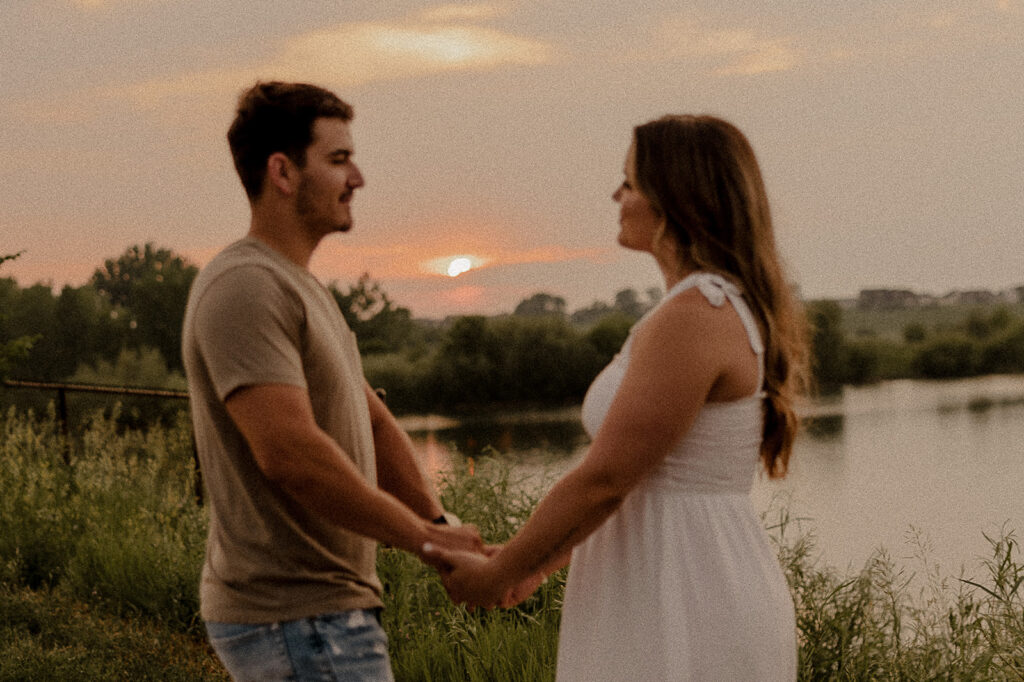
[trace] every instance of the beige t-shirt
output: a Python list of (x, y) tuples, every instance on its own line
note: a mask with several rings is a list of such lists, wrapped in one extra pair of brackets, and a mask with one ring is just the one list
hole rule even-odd
[(183, 356), (189, 383), (192, 417), (200, 463), (208, 495), (210, 524), (200, 590), (202, 619), (216, 622), (257, 623), (291, 620), (342, 610), (380, 607), (381, 585), (375, 571), (376, 542), (326, 522), (309, 511), (262, 475), (246, 442), (223, 406), (227, 397), (239, 387), (263, 384), (287, 384), (308, 389), (317, 424), (342, 447), (370, 483), (376, 485), (375, 455), (361, 363), (355, 340), (329, 291), (307, 271), (258, 240), (247, 237), (227, 247), (198, 275), (191, 290), (183, 330)]

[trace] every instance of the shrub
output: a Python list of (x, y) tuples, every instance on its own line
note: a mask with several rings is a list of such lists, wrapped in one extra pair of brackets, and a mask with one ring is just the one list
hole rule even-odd
[(913, 367), (917, 375), (926, 378), (949, 378), (971, 376), (977, 371), (979, 357), (979, 349), (977, 344), (970, 339), (961, 336), (947, 335), (923, 344), (914, 356)]
[(979, 363), (979, 370), (985, 373), (1011, 373), (1024, 371), (1024, 325), (1015, 328), (990, 341), (983, 346)]

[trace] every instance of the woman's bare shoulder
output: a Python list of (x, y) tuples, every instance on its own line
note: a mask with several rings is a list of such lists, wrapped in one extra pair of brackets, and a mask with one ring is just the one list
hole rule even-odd
[(706, 386), (710, 398), (717, 400), (746, 395), (756, 389), (757, 365), (747, 332), (738, 314), (728, 302), (716, 307), (697, 289), (690, 289), (674, 296), (652, 313), (636, 331), (630, 360), (649, 371), (689, 382), (690, 387)]
[(679, 293), (662, 303), (637, 329), (636, 337), (652, 339), (668, 336), (680, 342), (713, 345), (721, 341), (720, 335), (728, 335), (739, 321), (729, 305), (713, 306), (698, 289), (692, 288)]

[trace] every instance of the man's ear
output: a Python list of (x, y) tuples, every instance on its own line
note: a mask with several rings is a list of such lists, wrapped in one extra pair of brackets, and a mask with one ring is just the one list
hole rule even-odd
[(299, 173), (298, 169), (288, 156), (282, 152), (275, 152), (268, 157), (266, 177), (270, 184), (278, 191), (286, 195), (291, 195), (297, 189)]

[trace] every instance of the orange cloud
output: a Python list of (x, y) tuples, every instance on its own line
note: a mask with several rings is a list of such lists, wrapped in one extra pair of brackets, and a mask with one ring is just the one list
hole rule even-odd
[(485, 3), (467, 4), (456, 4), (452, 3), (426, 9), (415, 15), (418, 20), (429, 22), (444, 22), (462, 20), (473, 20), (493, 18), (508, 13), (508, 7)]
[(223, 67), (185, 73), (172, 78), (155, 79), (119, 88), (113, 94), (127, 99), (143, 109), (154, 109), (181, 96), (210, 95), (224, 98), (259, 79), (301, 80), (323, 83), (336, 88), (346, 88), (371, 82), (418, 77), (450, 71), (491, 69), (503, 66), (544, 64), (552, 59), (553, 49), (544, 42), (478, 26), (412, 21), (348, 23), (292, 37), (263, 62), (240, 67)]
[[(339, 90), (372, 82), (421, 77), (444, 72), (493, 69), (505, 66), (528, 66), (548, 63), (554, 59), (554, 48), (546, 42), (468, 23), (463, 20), (497, 15), (500, 10), (492, 5), (443, 5), (428, 11), (399, 20), (346, 23), (289, 37), (264, 59), (247, 64), (201, 69), (135, 83), (94, 88), (50, 101), (29, 101), (10, 103), (4, 108), (24, 119), (42, 122), (78, 122), (99, 116), (114, 103), (128, 102), (138, 110), (165, 116), (171, 121), (179, 117), (175, 103), (217, 99), (228, 113), (239, 91), (257, 80), (277, 79), (316, 82)], [(76, 0), (82, 7), (95, 8), (123, 0)]]
[(71, 5), (80, 9), (89, 10), (95, 10), (111, 6), (117, 4), (125, 4), (130, 0), (70, 0)]
[(547, 245), (522, 249), (510, 246), (488, 245), (472, 239), (462, 241), (449, 237), (442, 243), (421, 243), (409, 242), (381, 245), (341, 244), (337, 241), (324, 243), (317, 251), (311, 264), (311, 270), (324, 280), (353, 281), (364, 272), (379, 280), (411, 280), (450, 279), (445, 271), (449, 260), (459, 256), (470, 258), (474, 263), (472, 271), (476, 272), (496, 267), (540, 263), (555, 263), (586, 259), (596, 262), (603, 262), (611, 256), (612, 248), (573, 249), (560, 245)]
[(743, 27), (733, 28), (716, 28), (710, 27), (687, 16), (667, 19), (656, 30), (653, 42), (653, 52), (647, 53), (649, 59), (666, 60), (685, 58), (708, 58), (720, 63), (711, 69), (715, 75), (747, 75), (790, 70), (798, 66), (803, 57), (803, 52), (795, 47), (791, 38), (766, 35), (762, 32)]

